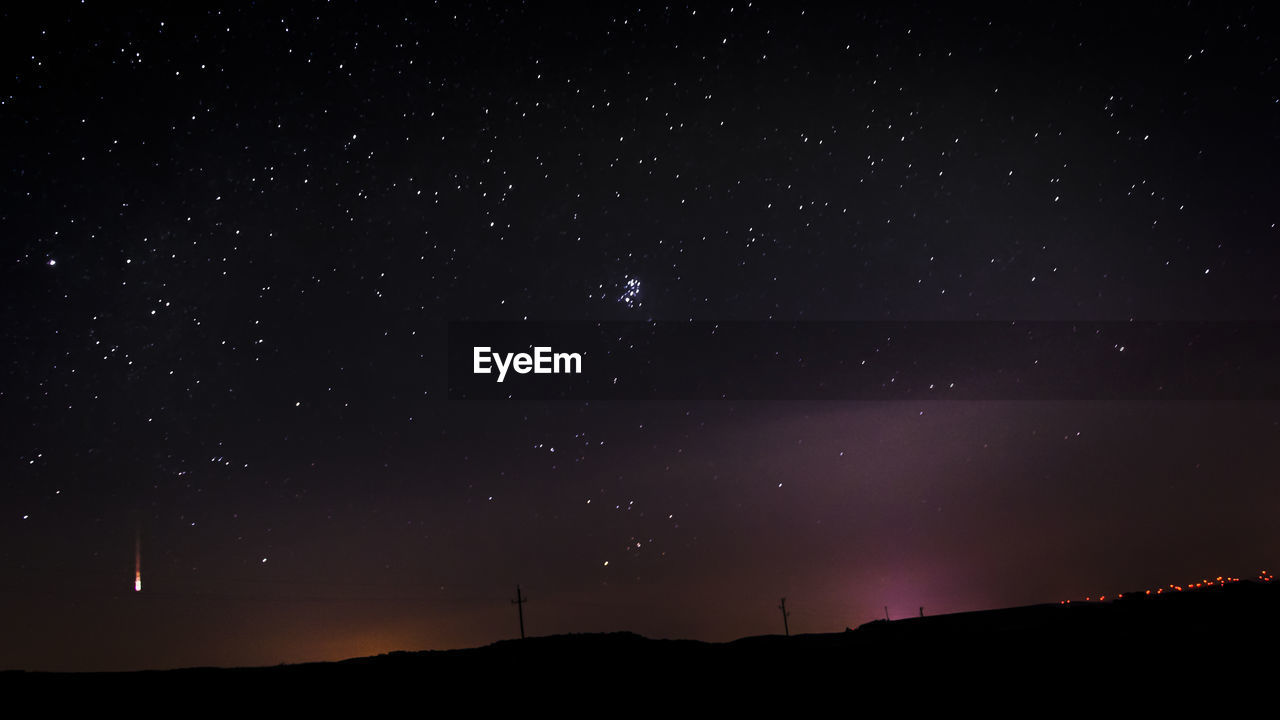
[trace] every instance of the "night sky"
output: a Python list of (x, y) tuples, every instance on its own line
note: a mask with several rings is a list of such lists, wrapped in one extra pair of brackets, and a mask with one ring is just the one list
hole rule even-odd
[[(148, 13), (90, 3), (42, 3), (25, 15), (0, 14), (4, 51), (0, 407), (0, 668), (70, 670), (262, 664), (480, 645), (516, 635), (515, 584), (521, 585), (529, 634), (630, 630), (654, 637), (718, 640), (782, 631), (777, 599), (786, 596), (792, 632), (832, 632), (877, 618), (1051, 602), (1230, 574), (1248, 578), (1276, 564), (1280, 404), (1270, 399), (794, 400), (463, 400), (445, 387), (449, 321), (1280, 321), (1280, 27), (1259, 8), (1202, 2), (1149, 6), (1037, 4), (1022, 14), (951, 7), (800, 4), (642, 5), (317, 3), (291, 13), (270, 3)], [(134, 593), (135, 545), (141, 544), (142, 590)]]

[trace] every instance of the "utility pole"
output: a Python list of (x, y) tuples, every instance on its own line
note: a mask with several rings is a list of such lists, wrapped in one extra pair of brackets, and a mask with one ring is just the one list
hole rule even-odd
[(783, 597), (780, 602), (779, 609), (781, 610), (784, 621), (784, 630), (785, 636), (789, 637), (789, 628), (788, 621), (789, 613), (785, 607), (785, 597)]
[(517, 599), (510, 601), (518, 606), (518, 611), (520, 627), (520, 635), (522, 640), (525, 639), (525, 633), (523, 619), (523, 604), (528, 601), (528, 598), (521, 595), (520, 585), (517, 585)]
[(887, 605), (884, 608), (885, 617), (886, 621), (889, 621), (890, 619), (888, 610)]

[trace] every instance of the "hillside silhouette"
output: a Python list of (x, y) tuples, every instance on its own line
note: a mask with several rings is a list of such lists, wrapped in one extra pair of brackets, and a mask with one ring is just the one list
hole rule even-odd
[(104, 690), (113, 693), (193, 693), (297, 690), (323, 688), (339, 693), (407, 694), (429, 687), (433, 693), (530, 693), (595, 697), (642, 687), (652, 697), (679, 694), (782, 692), (782, 688), (809, 687), (805, 692), (830, 692), (850, 682), (892, 677), (900, 681), (1009, 678), (1097, 667), (1112, 673), (1141, 665), (1147, 672), (1216, 673), (1228, 665), (1270, 655), (1280, 637), (1280, 588), (1272, 583), (1244, 581), (1163, 593), (1130, 592), (1113, 600), (1049, 604), (871, 622), (837, 633), (749, 637), (726, 643), (653, 639), (627, 632), (551, 636), (502, 641), (480, 648), (437, 651), (397, 652), (342, 661), (249, 668), (207, 668), (111, 673), (35, 673), (12, 671), (0, 675), (5, 684), (32, 689)]

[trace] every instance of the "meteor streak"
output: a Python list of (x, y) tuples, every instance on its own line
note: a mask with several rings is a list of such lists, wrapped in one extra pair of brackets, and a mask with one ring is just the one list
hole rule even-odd
[(142, 588), (141, 573), (140, 546), (140, 531), (135, 534), (135, 571), (134, 588), (135, 592), (140, 592)]

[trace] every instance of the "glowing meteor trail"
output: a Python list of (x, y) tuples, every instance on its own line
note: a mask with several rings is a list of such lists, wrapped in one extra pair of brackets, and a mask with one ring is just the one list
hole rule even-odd
[(135, 592), (140, 592), (142, 587), (141, 574), (140, 545), (140, 531), (135, 534), (135, 573), (134, 588)]

